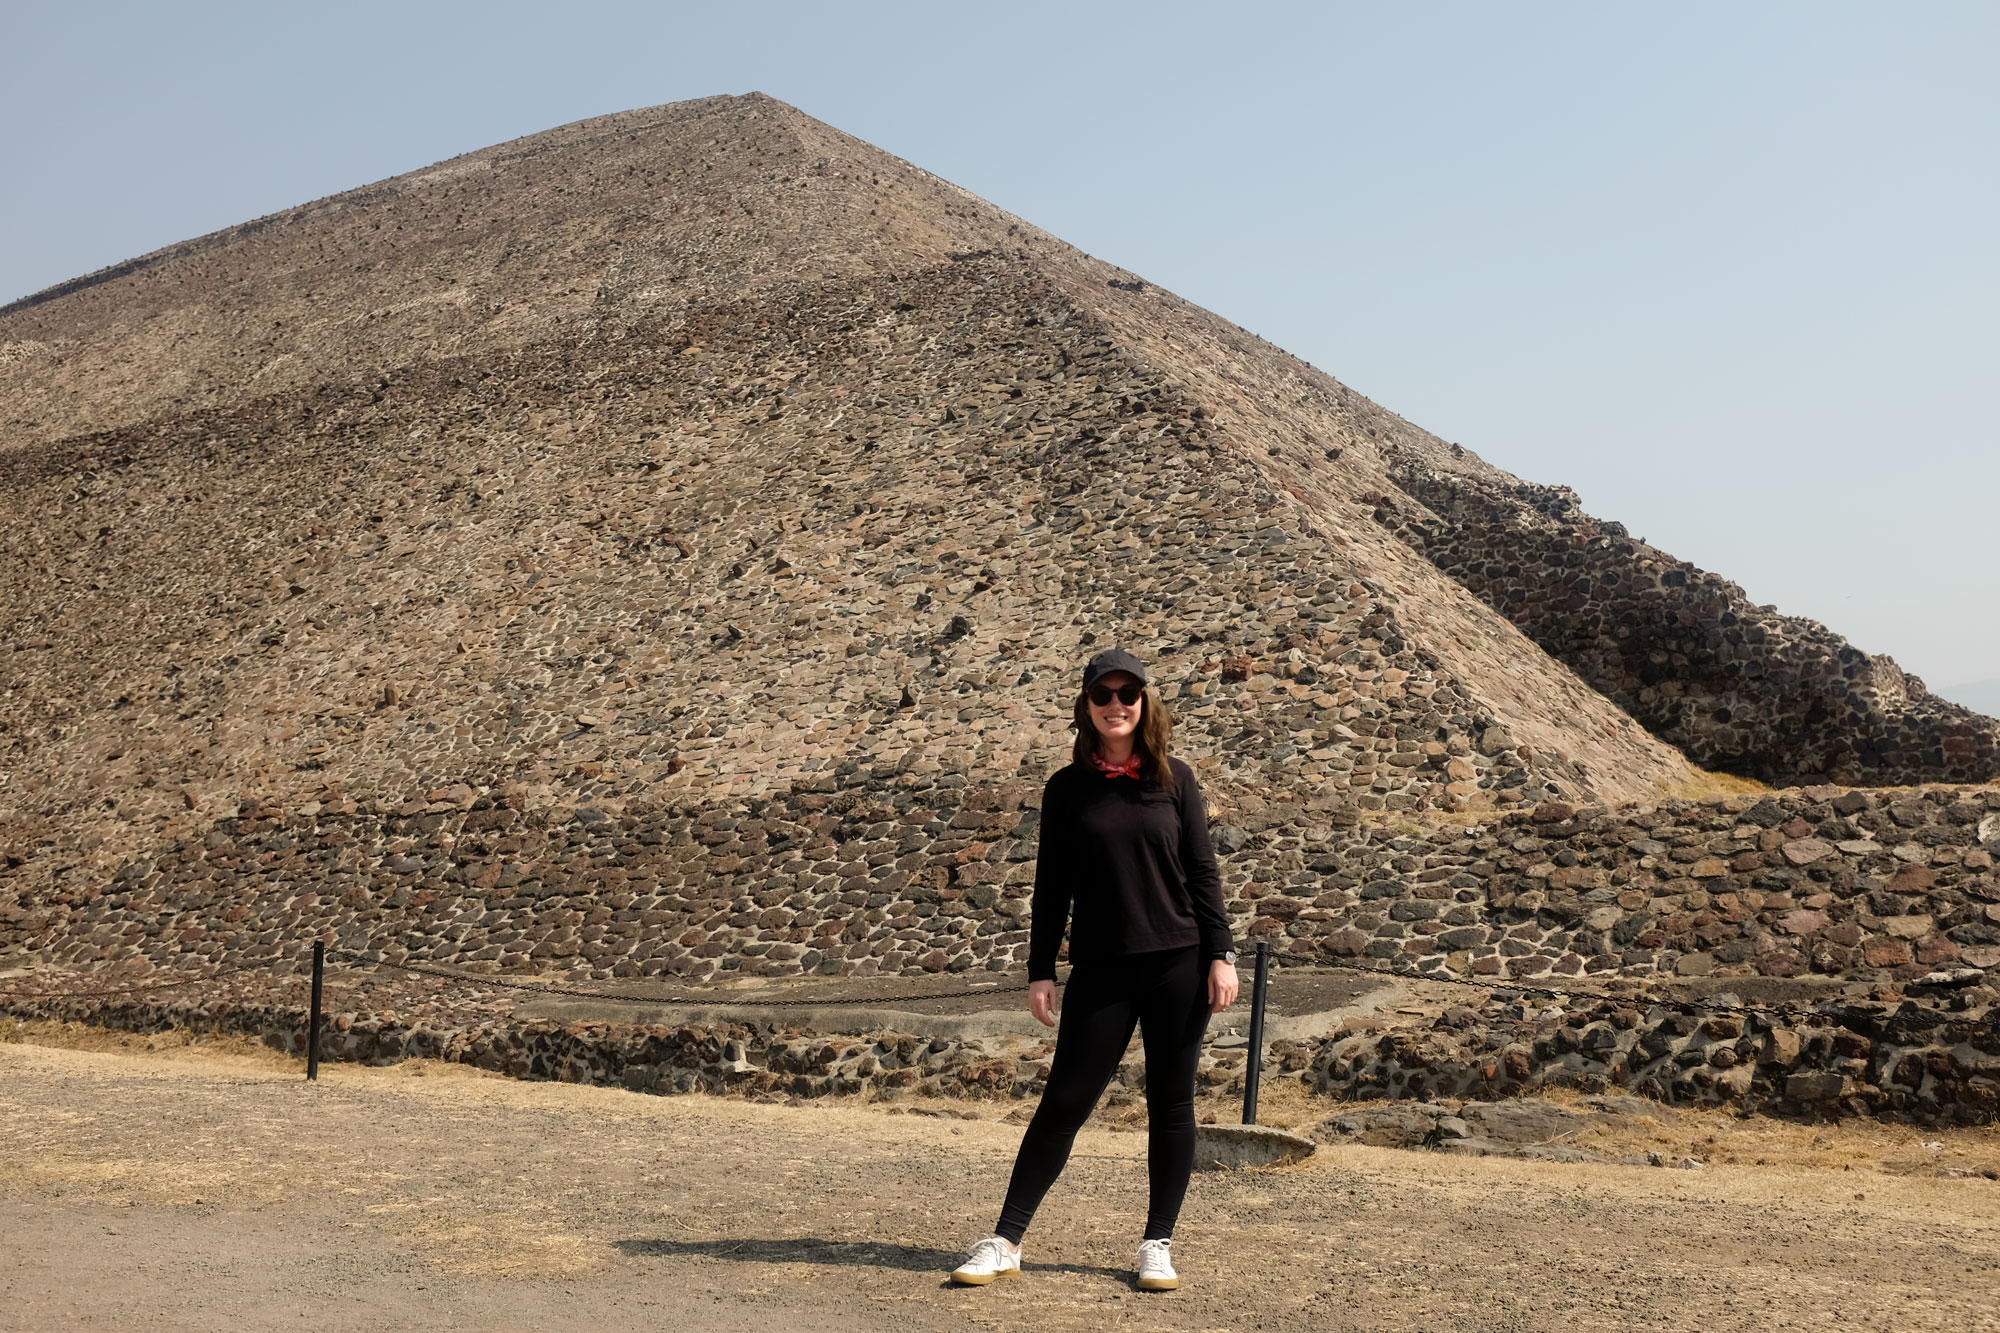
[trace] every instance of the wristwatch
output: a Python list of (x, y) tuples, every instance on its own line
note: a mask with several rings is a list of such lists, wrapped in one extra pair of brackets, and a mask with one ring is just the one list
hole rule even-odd
[(1237, 960), (1237, 952), (1233, 947), (1223, 952), (1217, 960), (1222, 961), (1231, 965), (1235, 964)]

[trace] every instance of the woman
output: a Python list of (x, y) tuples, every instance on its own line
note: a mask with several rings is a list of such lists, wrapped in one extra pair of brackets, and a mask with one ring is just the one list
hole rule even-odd
[(1115, 648), (1089, 660), (1074, 711), (1073, 762), (1053, 775), (1045, 788), (1032, 912), (1029, 1007), (1039, 1022), (1055, 1026), (1055, 955), (1069, 926), (1071, 969), (1049, 1082), (1022, 1142), (995, 1235), (978, 1242), (952, 1279), (975, 1286), (1019, 1274), (1021, 1238), (1129, 1044), (1135, 1025), (1142, 1030), (1149, 1120), (1149, 1213), (1139, 1255), (1138, 1288), (1169, 1291), (1179, 1284), (1168, 1249), (1192, 1168), (1195, 1134), (1193, 1099), (1195, 1075), (1207, 1021), (1235, 1000), (1239, 980), (1202, 798), (1190, 766), (1169, 756), (1171, 720), (1135, 656)]

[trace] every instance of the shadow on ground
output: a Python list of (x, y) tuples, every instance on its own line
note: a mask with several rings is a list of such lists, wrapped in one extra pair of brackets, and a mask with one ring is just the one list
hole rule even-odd
[[(816, 1238), (727, 1238), (702, 1241), (631, 1239), (615, 1242), (615, 1247), (627, 1257), (695, 1257), (759, 1263), (801, 1263), (883, 1268), (912, 1272), (947, 1274), (963, 1260), (964, 1252), (872, 1242), (841, 1241)], [(1129, 1278), (1132, 1270), (1089, 1265), (1024, 1263), (1024, 1271)]]

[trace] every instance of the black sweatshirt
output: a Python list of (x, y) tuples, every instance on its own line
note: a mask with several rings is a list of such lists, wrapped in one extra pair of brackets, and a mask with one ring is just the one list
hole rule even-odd
[(1220, 958), (1232, 945), (1203, 799), (1190, 766), (1170, 759), (1174, 785), (1159, 788), (1132, 777), (1108, 777), (1091, 765), (1070, 764), (1053, 775), (1045, 786), (1031, 915), (1030, 980), (1052, 979), (1066, 924), (1070, 929), (1070, 959), (1079, 963), (1198, 944), (1209, 957)]

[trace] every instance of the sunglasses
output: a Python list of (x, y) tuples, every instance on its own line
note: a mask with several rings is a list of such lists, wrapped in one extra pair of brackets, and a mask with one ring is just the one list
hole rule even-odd
[(1115, 696), (1123, 705), (1130, 706), (1137, 704), (1143, 696), (1144, 686), (1137, 683), (1129, 683), (1115, 689), (1102, 684), (1092, 685), (1087, 692), (1090, 702), (1100, 707), (1108, 706)]

